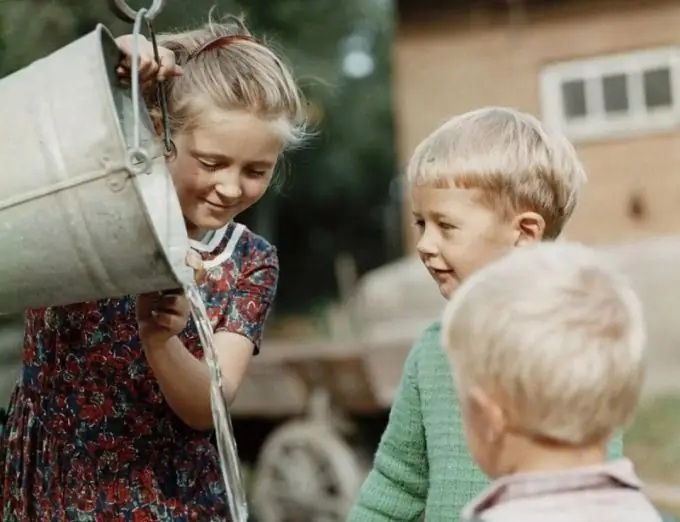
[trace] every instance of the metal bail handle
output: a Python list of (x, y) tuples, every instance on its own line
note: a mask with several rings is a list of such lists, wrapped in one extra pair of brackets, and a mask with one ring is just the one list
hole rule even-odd
[[(108, 0), (109, 7), (118, 18), (129, 23), (134, 23), (139, 12), (130, 7), (125, 0)], [(157, 16), (164, 6), (166, 0), (153, 0), (151, 6), (147, 9), (145, 9), (146, 13), (145, 19), (152, 20)]]
[(137, 11), (133, 28), (133, 41), (131, 57), (131, 89), (133, 116), (133, 128), (132, 147), (128, 153), (128, 168), (135, 174), (149, 173), (152, 167), (150, 155), (141, 145), (141, 119), (139, 65), (140, 61), (139, 40), (141, 33), (142, 23), (145, 19), (147, 12), (146, 8), (142, 8)]
[[(142, 148), (141, 139), (140, 86), (139, 73), (139, 64), (140, 60), (139, 43), (143, 23), (146, 22), (150, 35), (155, 60), (160, 63), (158, 45), (152, 25), (152, 19), (160, 12), (166, 0), (154, 0), (149, 8), (141, 8), (136, 11), (132, 10), (124, 0), (108, 0), (113, 12), (120, 18), (126, 21), (133, 20), (133, 43), (131, 57), (131, 91), (133, 107), (133, 143), (128, 155), (128, 168), (133, 174), (151, 173), (152, 163), (148, 151)], [(159, 82), (156, 89), (158, 101), (161, 109), (163, 120), (163, 139), (165, 146), (165, 155), (172, 155), (174, 149), (169, 130), (169, 120), (167, 106), (167, 99), (163, 82)]]

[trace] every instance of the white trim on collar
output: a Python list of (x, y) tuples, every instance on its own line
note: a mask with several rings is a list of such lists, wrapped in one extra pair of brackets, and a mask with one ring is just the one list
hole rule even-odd
[(210, 253), (217, 247), (224, 237), (227, 230), (232, 223), (230, 222), (223, 227), (219, 229), (215, 230), (210, 238), (207, 242), (199, 241), (191, 239), (189, 241), (190, 247), (197, 251)]
[(206, 270), (219, 266), (232, 256), (237, 244), (245, 229), (245, 225), (241, 224), (236, 224), (227, 244), (223, 251), (211, 260), (205, 261), (203, 265)]

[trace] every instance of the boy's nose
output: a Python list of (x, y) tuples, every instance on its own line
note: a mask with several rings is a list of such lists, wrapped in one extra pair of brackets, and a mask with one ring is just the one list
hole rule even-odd
[(418, 253), (422, 256), (435, 256), (438, 252), (436, 242), (432, 240), (425, 233), (416, 244), (416, 249)]

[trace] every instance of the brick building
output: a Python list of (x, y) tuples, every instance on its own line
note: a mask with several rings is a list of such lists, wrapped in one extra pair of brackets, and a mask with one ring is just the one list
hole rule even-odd
[[(565, 236), (587, 242), (625, 242), (651, 236), (679, 233), (680, 225), (680, 1), (665, 0), (398, 0), (394, 63), (395, 114), (400, 162), (404, 165), (417, 142), (448, 117), (483, 105), (507, 105), (536, 114), (553, 126), (562, 129), (576, 145), (591, 179)], [(412, 244), (411, 227), (407, 226), (407, 245)]]

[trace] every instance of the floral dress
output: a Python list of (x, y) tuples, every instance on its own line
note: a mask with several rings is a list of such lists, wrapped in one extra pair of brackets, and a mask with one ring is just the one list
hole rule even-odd
[[(229, 519), (216, 449), (211, 440), (211, 432), (197, 431), (184, 424), (168, 406), (147, 362), (138, 338), (134, 297), (27, 311), (23, 348), (23, 368), (9, 407), (7, 423), (0, 439), (1, 521), (200, 521), (223, 521)], [(275, 248), (243, 226), (231, 223), (215, 234), (210, 242), (191, 245), (201, 252), (207, 271), (207, 279), (201, 289), (214, 330), (234, 332), (247, 337), (259, 348), (263, 326), (275, 294), (278, 275), (278, 263)], [(192, 320), (180, 337), (189, 351), (199, 358), (204, 354)]]

